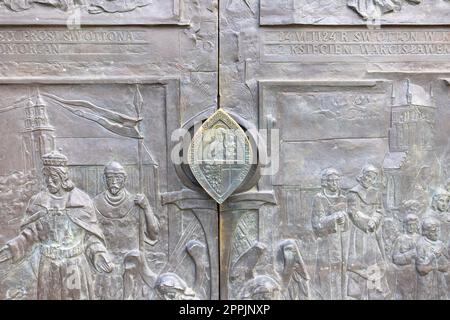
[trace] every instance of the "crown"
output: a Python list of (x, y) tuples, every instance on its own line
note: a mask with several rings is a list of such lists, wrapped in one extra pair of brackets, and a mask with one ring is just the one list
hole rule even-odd
[(62, 154), (58, 151), (55, 150), (42, 156), (43, 165), (46, 166), (51, 166), (60, 167), (67, 166), (67, 164), (68, 160), (66, 156)]

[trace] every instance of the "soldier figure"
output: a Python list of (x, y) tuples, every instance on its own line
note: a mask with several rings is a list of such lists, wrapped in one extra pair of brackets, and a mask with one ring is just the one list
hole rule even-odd
[(153, 212), (146, 197), (140, 194), (136, 195), (131, 194), (125, 187), (127, 175), (122, 165), (117, 162), (111, 162), (104, 168), (104, 174), (107, 190), (95, 197), (94, 202), (97, 209), (100, 224), (105, 234), (106, 243), (113, 260), (115, 271), (107, 277), (99, 275), (97, 283), (99, 299), (145, 299), (149, 296), (145, 290), (153, 286), (156, 276), (148, 267), (145, 256), (144, 243), (154, 245), (157, 240), (160, 226), (157, 218)]

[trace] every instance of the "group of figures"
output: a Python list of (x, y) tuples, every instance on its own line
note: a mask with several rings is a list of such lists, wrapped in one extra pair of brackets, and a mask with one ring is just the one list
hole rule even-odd
[(405, 230), (392, 240), (392, 247), (388, 242), (388, 215), (383, 205), (382, 189), (377, 182), (380, 178), (380, 170), (371, 165), (366, 165), (357, 178), (358, 184), (345, 193), (340, 186), (341, 175), (338, 170), (331, 168), (324, 170), (321, 177), (322, 190), (313, 198), (312, 224), (318, 243), (315, 280), (317, 295), (322, 299), (447, 299), (450, 280), (448, 273), (450, 265), (449, 259), (450, 221), (449, 204), (450, 194), (448, 190), (436, 190), (425, 212), (417, 199), (405, 201), (400, 214)]
[(23, 210), (31, 196), (36, 192), (36, 187), (37, 181), (34, 172), (31, 171), (26, 173), (18, 171), (16, 171), (9, 175), (0, 177), (0, 205), (3, 211), (2, 214), (2, 219), (8, 223), (13, 222), (16, 218), (15, 212)]
[[(357, 178), (357, 185), (346, 192), (340, 187), (341, 175), (338, 170), (331, 168), (323, 170), (321, 178), (321, 191), (314, 196), (312, 206), (312, 226), (317, 238), (317, 260), (314, 276), (310, 276), (296, 240), (286, 239), (280, 242), (277, 252), (278, 269), (270, 275), (256, 274), (255, 267), (267, 248), (259, 242), (241, 255), (233, 266), (232, 281), (239, 277), (238, 296), (245, 299), (448, 299), (449, 275), (450, 215), (449, 211), (450, 183), (443, 190), (436, 190), (425, 212), (419, 200), (405, 200), (400, 215), (405, 230), (391, 241), (387, 238), (389, 217), (383, 205), (383, 190), (379, 187), (380, 170), (371, 165), (366, 165)], [(31, 196), (19, 234), (0, 249), (0, 266), (9, 260), (14, 266), (38, 250), (40, 257), (37, 275), (37, 299), (149, 299), (149, 292), (156, 292), (160, 299), (200, 299), (204, 247), (199, 241), (189, 241), (185, 248), (197, 267), (195, 283), (192, 288), (175, 273), (165, 272), (158, 275), (149, 267), (145, 251), (145, 245), (155, 245), (159, 237), (160, 223), (144, 194), (131, 194), (125, 187), (127, 174), (119, 162), (110, 162), (104, 169), (105, 190), (92, 199), (69, 179), (68, 158), (56, 150), (42, 156), (45, 189)], [(21, 186), (26, 184), (27, 176), (17, 174), (11, 178)]]
[(127, 12), (132, 11), (140, 7), (143, 7), (151, 4), (153, 0), (80, 0), (2, 0), (0, 3), (2, 3), (10, 10), (18, 12), (28, 10), (32, 8), (36, 5), (44, 5), (53, 7), (61, 10), (66, 11), (77, 6), (84, 6), (88, 8), (89, 13), (95, 14), (104, 12), (108, 13), (123, 12)]
[[(147, 299), (151, 291), (157, 293), (160, 299), (199, 299), (194, 291), (177, 274), (168, 272), (158, 275), (149, 268), (144, 248), (145, 244), (153, 245), (158, 241), (160, 229), (159, 219), (154, 213), (147, 198), (142, 194), (132, 194), (125, 187), (127, 175), (122, 165), (117, 162), (110, 162), (104, 169), (104, 177), (107, 189), (92, 199), (84, 192), (76, 187), (69, 177), (68, 159), (57, 150), (42, 156), (43, 168), (43, 179), (47, 188), (30, 197), (19, 235), (9, 241), (0, 251), (0, 268), (7, 268), (4, 264), (9, 261), (13, 266), (37, 251), (40, 257), (37, 275), (37, 298), (54, 300), (67, 299)], [(198, 243), (191, 243), (185, 248), (193, 258), (201, 258), (201, 249)]]

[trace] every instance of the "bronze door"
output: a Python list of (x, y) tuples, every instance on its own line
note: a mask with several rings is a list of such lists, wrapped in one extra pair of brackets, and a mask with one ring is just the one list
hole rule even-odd
[(0, 204), (0, 299), (56, 299), (229, 300), (276, 299), (299, 300), (332, 299), (448, 299), (450, 170), (449, 163), (450, 4), (444, 0), (341, 1), (271, 0), (166, 0), (4, 1), (0, 6)]

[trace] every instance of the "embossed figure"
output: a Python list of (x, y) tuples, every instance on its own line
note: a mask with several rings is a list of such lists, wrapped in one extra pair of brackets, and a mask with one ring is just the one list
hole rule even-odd
[(341, 174), (335, 169), (331, 168), (323, 171), (321, 179), (322, 190), (313, 198), (312, 221), (312, 226), (318, 239), (318, 246), (316, 276), (320, 293), (323, 299), (341, 299), (345, 297), (345, 282), (346, 264), (348, 241), (348, 228), (349, 224), (348, 217), (346, 212), (347, 204), (346, 198), (340, 187)]
[(250, 141), (242, 128), (224, 109), (219, 109), (203, 123), (200, 129), (196, 131), (188, 149), (188, 161), (190, 169), (197, 180), (207, 193), (220, 204), (222, 203), (241, 186), (252, 167), (253, 155), (252, 147)]
[(350, 240), (348, 260), (348, 283), (347, 294), (349, 298), (366, 300), (369, 299), (383, 299), (387, 298), (389, 291), (385, 275), (386, 267), (385, 251), (382, 236), (382, 227), (384, 216), (384, 209), (382, 203), (382, 195), (376, 184), (379, 174), (378, 169), (371, 165), (367, 165), (362, 170), (357, 180), (359, 184), (348, 192), (348, 213), (351, 219), (352, 223), (350, 234)]
[(90, 262), (98, 272), (110, 273), (113, 269), (105, 246), (104, 237), (98, 223), (92, 200), (82, 191), (76, 188), (68, 176), (67, 158), (56, 150), (42, 157), (44, 167), (43, 172), (47, 189), (32, 197), (28, 206), (20, 235), (8, 242), (6, 246), (0, 250), (0, 262), (9, 259), (16, 263), (25, 257), (33, 245), (37, 244), (40, 251), (40, 261), (38, 271), (38, 283), (37, 298), (54, 300), (61, 299), (94, 299), (91, 275)]
[(421, 210), (421, 204), (419, 201), (415, 200), (405, 200), (402, 204), (403, 220), (405, 219), (407, 215), (412, 214), (417, 215), (419, 218), (422, 213)]
[(206, 293), (204, 287), (204, 281), (207, 280), (207, 273), (205, 259), (207, 255), (206, 246), (202, 243), (196, 240), (190, 240), (186, 245), (186, 250), (189, 255), (194, 263), (195, 269), (195, 279), (194, 283), (193, 288), (197, 295), (200, 299), (204, 299), (206, 297)]
[(450, 195), (444, 190), (439, 190), (432, 196), (431, 208), (426, 212), (425, 217), (432, 217), (436, 219), (440, 222), (440, 226), (442, 239), (446, 244), (450, 239), (450, 214), (448, 211), (449, 207)]
[(111, 162), (104, 168), (104, 178), (106, 182), (107, 190), (95, 197), (94, 202), (99, 214), (98, 218), (105, 235), (106, 243), (113, 260), (115, 271), (106, 277), (101, 275), (98, 276), (98, 294), (101, 299), (146, 299), (145, 289), (152, 287), (156, 277), (147, 265), (145, 257), (144, 243), (154, 244), (157, 240), (160, 226), (157, 218), (153, 212), (146, 197), (142, 194), (132, 195), (125, 187), (127, 175), (122, 165), (117, 162)]
[(75, 5), (80, 3), (76, 0), (3, 0), (3, 3), (10, 9), (14, 11), (21, 11), (30, 9), (34, 4), (40, 4), (54, 7), (63, 10), (67, 10), (71, 6)]
[(162, 300), (199, 300), (194, 291), (187, 285), (185, 281), (180, 278), (177, 274), (173, 273), (166, 273), (161, 275), (160, 275), (156, 281), (155, 286), (157, 292)]
[(153, 0), (2, 0), (5, 6), (11, 10), (16, 12), (27, 10), (32, 8), (34, 4), (37, 4), (49, 6), (65, 11), (76, 6), (88, 6), (89, 12), (95, 14), (105, 12), (111, 13), (132, 11), (140, 7), (146, 6), (152, 3)]
[[(379, 18), (384, 14), (395, 11), (400, 11), (402, 6), (402, 0), (348, 0), (347, 5), (354, 10), (365, 20), (371, 20)], [(414, 4), (420, 4), (422, 0), (405, 0), (408, 2)]]
[(211, 130), (210, 134), (205, 135), (205, 140), (204, 153), (205, 159), (212, 161), (224, 161), (226, 156), (225, 152), (226, 148), (225, 149), (225, 144), (227, 133), (227, 129), (220, 127), (218, 127)]
[(246, 282), (241, 290), (240, 295), (240, 299), (245, 300), (281, 300), (281, 288), (277, 281), (270, 277), (266, 275), (260, 275)]
[(309, 285), (310, 277), (309, 275), (297, 244), (293, 239), (288, 239), (283, 241), (282, 241), (279, 247), (283, 261), (283, 268), (281, 274), (282, 282), (284, 286), (285, 292), (284, 296), (291, 300), (306, 300), (310, 299), (310, 290)]
[(110, 13), (123, 12), (127, 12), (132, 11), (138, 8), (147, 6), (151, 4), (153, 0), (132, 0), (134, 1), (126, 0), (89, 0), (89, 13), (95, 14), (105, 12)]
[(426, 217), (422, 224), (422, 237), (418, 240), (417, 247), (417, 253), (416, 266), (418, 274), (417, 277), (417, 294), (416, 298), (420, 300), (446, 300), (448, 297), (448, 288), (446, 280), (446, 275), (449, 268), (449, 260), (447, 248), (443, 242), (439, 240), (440, 234), (440, 224), (438, 220), (431, 217)]
[(395, 11), (399, 11), (401, 8), (401, 0), (348, 0), (347, 4), (351, 8), (355, 10), (363, 19), (368, 20), (372, 20), (378, 18), (382, 15), (389, 12)]
[(404, 229), (405, 233), (399, 236), (394, 246), (392, 257), (393, 262), (396, 266), (395, 276), (396, 282), (395, 300), (411, 300), (415, 299), (417, 283), (416, 282), (416, 270), (415, 266), (416, 252), (416, 246), (417, 242), (420, 237), (419, 228), (419, 218), (413, 214), (408, 214), (404, 220)]

